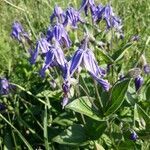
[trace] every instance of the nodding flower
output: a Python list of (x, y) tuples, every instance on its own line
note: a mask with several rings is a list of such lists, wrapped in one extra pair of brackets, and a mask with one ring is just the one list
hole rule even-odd
[(88, 15), (88, 11), (89, 7), (92, 15), (93, 14), (96, 8), (94, 1), (95, 0), (82, 0), (81, 6), (79, 10), (80, 12), (83, 8), (86, 16)]
[(82, 19), (81, 18), (80, 13), (77, 11), (72, 7), (71, 7), (67, 9), (66, 12), (65, 20), (63, 24), (65, 26), (69, 24), (71, 24), (73, 28), (77, 28), (77, 23), (79, 22), (83, 23)]
[(123, 35), (121, 30), (122, 28), (122, 22), (120, 18), (115, 15), (113, 11), (111, 6), (109, 4), (105, 6), (102, 6), (101, 4), (97, 6), (96, 5), (95, 11), (93, 13), (92, 18), (93, 16), (93, 21), (97, 23), (98, 23), (102, 20), (105, 20), (106, 21), (107, 29), (114, 28), (118, 31)]
[(63, 52), (58, 42), (56, 40), (55, 43), (49, 47), (49, 51), (47, 52), (45, 57), (45, 61), (41, 70), (40, 73), (40, 74), (43, 78), (45, 74), (45, 72), (50, 66), (51, 68), (51, 64), (53, 64), (57, 63), (63, 72), (64, 72), (64, 71), (66, 67), (65, 67), (67, 60), (66, 60)]
[(140, 89), (142, 85), (144, 80), (142, 76), (140, 75), (139, 75), (135, 78), (134, 82), (135, 84), (135, 88), (137, 92), (139, 89)]
[(62, 8), (56, 5), (54, 9), (53, 14), (50, 16), (50, 20), (52, 24), (55, 17), (57, 19), (57, 23), (60, 22), (58, 23), (63, 23), (65, 18), (65, 14), (62, 9)]
[(63, 25), (59, 23), (57, 24), (52, 28), (49, 28), (47, 34), (47, 38), (49, 42), (50, 40), (54, 39), (60, 43), (58, 44), (65, 45), (66, 47), (70, 47), (72, 42), (71, 41), (69, 38), (68, 34)]
[(22, 23), (20, 23), (17, 21), (16, 21), (12, 24), (12, 28), (11, 37), (19, 41), (20, 42), (22, 42), (22, 38), (24, 38), (28, 41), (30, 41), (28, 33), (24, 31), (24, 29), (21, 24)]
[(9, 94), (10, 89), (10, 85), (7, 79), (5, 78), (0, 78), (0, 93), (1, 95), (5, 95)]
[(95, 80), (102, 86), (104, 90), (108, 91), (110, 87), (110, 85), (108, 81), (103, 79), (102, 79), (105, 73), (104, 74), (104, 70), (99, 67), (93, 52), (89, 49), (87, 48), (87, 44), (86, 39), (85, 41), (81, 47), (77, 50), (70, 61), (69, 71), (70, 77), (72, 77), (74, 73), (77, 69), (78, 67), (82, 65), (89, 73), (93, 78)]
[(40, 49), (42, 54), (46, 54), (49, 50), (49, 48), (51, 45), (47, 40), (46, 38), (40, 38), (36, 43), (36, 47), (34, 51), (31, 50), (29, 51), (31, 56), (30, 61), (31, 64), (35, 64), (36, 59), (37, 59), (39, 52), (40, 54)]

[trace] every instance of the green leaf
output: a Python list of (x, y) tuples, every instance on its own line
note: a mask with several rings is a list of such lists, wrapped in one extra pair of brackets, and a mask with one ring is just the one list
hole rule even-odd
[(45, 90), (41, 92), (36, 95), (38, 97), (46, 97), (57, 98), (57, 99), (61, 97), (62, 93), (62, 90), (57, 90), (53, 91), (47, 90)]
[(141, 106), (137, 104), (137, 109), (139, 114), (142, 116), (146, 123), (147, 122), (150, 126), (150, 117), (149, 116)]
[(148, 86), (146, 92), (146, 100), (149, 101), (150, 101), (150, 86)]
[(96, 48), (98, 51), (98, 53), (103, 60), (107, 63), (113, 63), (115, 61), (108, 55), (110, 54), (108, 54), (102, 50), (97, 47)]
[(131, 79), (125, 79), (122, 81), (118, 81), (120, 82), (116, 83), (112, 89), (109, 100), (110, 104), (107, 109), (105, 113), (106, 116), (111, 114), (118, 110), (122, 104), (124, 100), (125, 95), (127, 91), (130, 80)]
[(86, 130), (86, 135), (88, 136), (90, 140), (98, 140), (105, 131), (105, 130), (107, 127), (107, 122), (105, 121), (97, 121), (87, 117), (85, 117), (86, 122), (85, 126)]
[(102, 118), (100, 118), (100, 114), (99, 114), (98, 110), (96, 110), (92, 104), (93, 100), (93, 98), (89, 98), (91, 99), (91, 102), (87, 96), (84, 96), (79, 98), (74, 100), (65, 107), (74, 111), (85, 115), (88, 116), (93, 119), (100, 121), (102, 121)]
[(62, 126), (69, 126), (73, 125), (73, 121), (75, 121), (75, 117), (74, 119), (73, 116), (69, 115), (69, 113), (67, 112), (65, 112), (63, 113), (58, 116), (53, 120), (53, 124), (58, 124)]
[(113, 60), (116, 62), (120, 60), (123, 56), (126, 51), (132, 46), (132, 43), (128, 43), (120, 49), (115, 52), (112, 56)]
[(53, 141), (60, 144), (75, 145), (79, 145), (77, 146), (82, 145), (84, 145), (87, 140), (86, 134), (85, 133), (85, 129), (80, 125), (76, 124), (76, 125), (71, 126), (67, 129), (65, 130), (57, 136), (52, 139), (52, 141)]

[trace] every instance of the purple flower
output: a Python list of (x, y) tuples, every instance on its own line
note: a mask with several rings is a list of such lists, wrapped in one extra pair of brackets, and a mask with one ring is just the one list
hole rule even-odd
[(53, 37), (52, 28), (50, 27), (49, 26), (46, 34), (46, 38), (49, 43), (51, 41)]
[(60, 47), (59, 43), (56, 41), (55, 40), (55, 44), (51, 46), (50, 46), (49, 50), (46, 54), (45, 61), (43, 66), (40, 72), (41, 76), (44, 76), (46, 70), (50, 67), (51, 67), (52, 62), (53, 63), (57, 63), (59, 65), (63, 72), (65, 71), (66, 63), (67, 62), (65, 58), (64, 54), (61, 48)]
[(142, 85), (144, 80), (143, 81), (143, 77), (139, 75), (135, 78), (134, 84), (135, 82), (135, 87), (136, 91), (138, 91)]
[(11, 34), (12, 38), (16, 39), (17, 40), (20, 42), (23, 40), (21, 38), (23, 37), (28, 40), (29, 40), (29, 36), (28, 35), (24, 30), (22, 26), (19, 22), (15, 21), (12, 26), (12, 33)]
[(61, 105), (62, 105), (62, 109), (64, 109), (64, 108), (68, 103), (69, 100), (67, 96), (65, 95), (63, 98)]
[(130, 135), (130, 139), (134, 141), (139, 137), (137, 135), (136, 132), (132, 132)]
[(60, 9), (62, 8), (57, 6), (57, 4), (54, 9), (54, 11), (50, 18), (50, 20), (52, 23), (54, 19), (56, 16), (57, 21), (59, 21), (59, 23), (65, 22), (64, 21), (65, 15), (62, 9)]
[(107, 29), (114, 27), (115, 28), (118, 30), (120, 30), (122, 27), (121, 20), (116, 16), (115, 15), (113, 12), (112, 7), (110, 5), (106, 5), (108, 6), (105, 6), (104, 16), (104, 20), (105, 20), (107, 25)]
[(54, 59), (54, 55), (52, 50), (49, 50), (46, 54), (45, 61), (43, 66), (41, 70), (40, 69), (40, 74), (43, 78), (45, 76), (45, 72), (50, 66)]
[(91, 72), (89, 72), (92, 77), (100, 84), (105, 91), (109, 91), (110, 87), (110, 83), (108, 81), (98, 77), (94, 74)]
[(30, 62), (31, 64), (35, 64), (35, 62), (38, 56), (39, 52), (40, 49), (42, 54), (46, 54), (48, 52), (50, 45), (51, 47), (50, 43), (45, 39), (47, 38), (41, 38), (37, 41), (36, 46), (36, 47), (34, 51), (30, 50), (30, 56), (31, 54)]
[(93, 21), (98, 23), (100, 21), (103, 19), (103, 15), (105, 10), (105, 7), (100, 4), (96, 7), (96, 8), (94, 12), (93, 13), (92, 18), (93, 16)]
[(82, 4), (81, 5), (80, 10), (84, 9), (86, 15), (88, 15), (88, 8), (90, 8), (91, 14), (93, 14), (96, 8), (95, 5), (94, 0), (82, 0)]
[(83, 65), (92, 77), (102, 86), (104, 90), (108, 91), (110, 87), (110, 85), (107, 80), (102, 79), (102, 78), (105, 74), (104, 70), (98, 66), (98, 64), (96, 60), (93, 52), (87, 48), (86, 47), (88, 46), (84, 45), (84, 44), (88, 44), (86, 43), (85, 42), (82, 47), (85, 47), (83, 48), (79, 48), (75, 53), (70, 62), (70, 66), (69, 68), (70, 72), (68, 73), (70, 73), (70, 77), (72, 77), (74, 73), (81, 64), (83, 64)]
[(84, 50), (82, 49), (78, 49), (73, 56), (70, 62), (71, 63), (70, 66), (70, 75), (71, 77), (80, 65), (81, 64), (84, 53)]
[(3, 95), (7, 95), (9, 93), (10, 87), (8, 80), (5, 78), (0, 78), (0, 94)]
[(71, 7), (67, 9), (66, 14), (65, 20), (63, 24), (66, 26), (67, 25), (70, 23), (74, 28), (77, 28), (77, 23), (79, 22), (83, 23), (83, 22), (78, 11), (77, 11), (72, 7)]
[(66, 45), (68, 47), (70, 47), (71, 43), (71, 39), (70, 41), (68, 34), (65, 29), (63, 25), (62, 24), (58, 24), (54, 26), (52, 30), (52, 37), (56, 40), (61, 44)]
[(143, 69), (144, 69), (145, 74), (150, 74), (150, 65), (149, 64), (145, 64)]

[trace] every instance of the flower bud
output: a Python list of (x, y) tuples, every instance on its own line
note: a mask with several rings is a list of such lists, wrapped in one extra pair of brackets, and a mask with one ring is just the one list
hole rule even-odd
[(135, 87), (137, 92), (139, 90), (143, 83), (143, 77), (139, 75), (140, 76), (136, 77), (134, 83), (135, 81)]
[(130, 135), (130, 139), (134, 141), (139, 137), (137, 135), (136, 132), (132, 132)]

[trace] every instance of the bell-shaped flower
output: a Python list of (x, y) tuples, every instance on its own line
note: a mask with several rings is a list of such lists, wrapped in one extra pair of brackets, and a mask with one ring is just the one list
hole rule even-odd
[(80, 13), (77, 11), (72, 7), (68, 8), (66, 11), (66, 15), (65, 20), (63, 24), (65, 26), (69, 24), (73, 25), (72, 26), (72, 27), (77, 28), (77, 23), (79, 22), (83, 23), (83, 22), (80, 16)]
[(85, 14), (88, 15), (88, 10), (90, 7), (91, 14), (93, 14), (96, 8), (94, 1), (95, 0), (82, 0), (82, 1), (81, 5), (80, 10), (84, 9)]
[(103, 69), (99, 67), (94, 55), (94, 53), (90, 50), (85, 48), (87, 47), (85, 46), (83, 46), (85, 49), (79, 48), (75, 53), (72, 58), (70, 62), (70, 68), (69, 66), (70, 73), (70, 77), (72, 77), (74, 73), (77, 69), (82, 64), (92, 77), (102, 86), (104, 90), (108, 91), (110, 87), (110, 85), (108, 81), (101, 78), (103, 77), (105, 73)]
[(10, 85), (7, 79), (5, 78), (0, 78), (0, 94), (3, 95), (7, 95), (8, 94), (10, 89)]
[(15, 21), (12, 26), (12, 33), (11, 34), (12, 38), (16, 39), (17, 40), (20, 42), (23, 40), (20, 38), (24, 38), (23, 37), (28, 40), (29, 40), (29, 36), (28, 36), (27, 32), (24, 31), (24, 29), (21, 24), (17, 21)]
[(55, 17), (59, 23), (60, 23), (64, 22), (65, 16), (64, 12), (63, 12), (62, 8), (56, 5), (54, 9), (53, 13), (50, 18), (51, 24), (53, 21)]
[(115, 15), (113, 12), (112, 7), (110, 5), (106, 5), (105, 7), (104, 16), (103, 15), (105, 22), (106, 20), (107, 28), (108, 29), (113, 28), (113, 27), (117, 29), (118, 31), (121, 30), (122, 26), (122, 23), (120, 19), (116, 16)]
[(48, 52), (50, 45), (51, 47), (50, 43), (45, 39), (47, 38), (40, 38), (36, 43), (36, 47), (34, 51), (30, 50), (30, 56), (31, 54), (30, 62), (31, 64), (35, 64), (35, 62), (37, 58), (40, 51), (40, 49), (42, 54), (46, 54)]
[(87, 50), (84, 55), (83, 59), (84, 61), (83, 63), (85, 67), (91, 76), (102, 86), (104, 90), (108, 91), (110, 89), (110, 85), (108, 81), (101, 78), (105, 75), (105, 73), (104, 69), (103, 69), (99, 67), (97, 62), (96, 60), (93, 52), (89, 50)]
[(53, 38), (59, 42), (59, 43), (68, 46), (66, 47), (70, 47), (71, 43), (71, 40), (70, 40), (67, 32), (62, 24), (57, 24), (53, 27), (52, 32)]
[(69, 67), (70, 71), (70, 76), (72, 76), (77, 69), (81, 64), (81, 62), (82, 62), (85, 51), (84, 50), (79, 48), (75, 53), (72, 58), (70, 62), (70, 69)]
[(135, 84), (135, 88), (137, 92), (141, 87), (144, 81), (143, 77), (140, 75), (139, 75), (135, 78), (134, 82)]
[(94, 22), (98, 22), (97, 23), (103, 19), (103, 15), (105, 10), (105, 7), (100, 4), (97, 6), (96, 7), (96, 8), (94, 12), (93, 13), (92, 17)]
[(45, 71), (50, 67), (51, 67), (52, 62), (53, 63), (57, 63), (62, 70), (63, 71), (65, 70), (65, 66), (67, 61), (66, 60), (63, 52), (61, 48), (60, 47), (59, 43), (56, 41), (55, 40), (55, 44), (51, 46), (50, 47), (48, 52), (46, 53), (45, 62), (40, 72), (41, 76), (44, 76), (45, 75)]
[(50, 50), (46, 53), (45, 60), (44, 64), (41, 70), (40, 69), (40, 74), (43, 78), (45, 76), (45, 72), (50, 66), (54, 59), (54, 56), (53, 51)]

